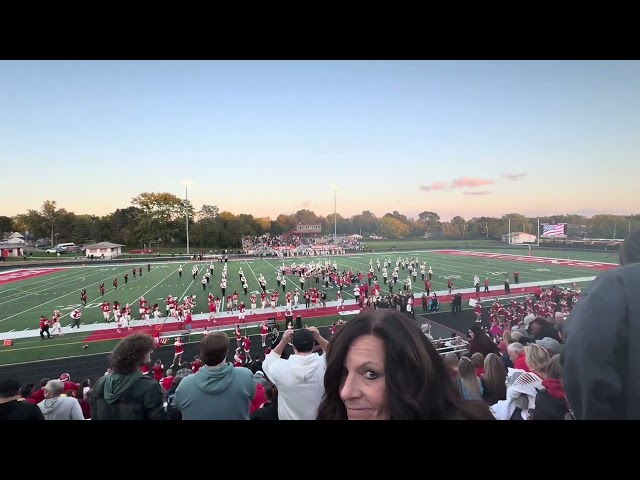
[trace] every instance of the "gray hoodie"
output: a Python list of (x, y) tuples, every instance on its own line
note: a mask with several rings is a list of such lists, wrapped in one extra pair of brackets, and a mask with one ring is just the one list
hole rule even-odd
[(84, 420), (84, 418), (80, 404), (76, 398), (68, 397), (55, 397), (42, 400), (38, 405), (42, 412), (46, 420)]
[(256, 394), (256, 383), (250, 370), (243, 367), (235, 368), (230, 362), (221, 367), (213, 368), (204, 366), (196, 373), (183, 378), (175, 392), (174, 405), (182, 414), (182, 420), (250, 420), (250, 404)]

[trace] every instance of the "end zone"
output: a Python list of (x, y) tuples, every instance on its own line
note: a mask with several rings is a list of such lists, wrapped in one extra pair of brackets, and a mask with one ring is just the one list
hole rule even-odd
[(593, 262), (577, 260), (566, 260), (555, 258), (530, 256), (483, 252), (479, 252), (460, 250), (434, 250), (433, 253), (460, 256), (482, 258), (510, 261), (515, 261), (540, 264), (551, 264), (563, 267), (573, 267), (586, 268), (594, 270), (603, 271), (610, 270), (618, 267), (618, 265), (613, 263), (599, 262)]
[(46, 268), (42, 269), (23, 269), (15, 270), (4, 272), (0, 272), (0, 285), (2, 285), (28, 279), (42, 276), (54, 273), (65, 270), (67, 268)]

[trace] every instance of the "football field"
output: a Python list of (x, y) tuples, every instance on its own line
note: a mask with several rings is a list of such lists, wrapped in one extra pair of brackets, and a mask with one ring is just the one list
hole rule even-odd
[[(105, 301), (132, 305), (132, 318), (137, 318), (138, 308), (137, 301), (143, 296), (152, 305), (157, 302), (164, 315), (165, 299), (170, 294), (180, 299), (190, 295), (196, 295), (194, 314), (208, 313), (207, 295), (221, 296), (220, 282), (223, 263), (215, 261), (153, 263), (148, 273), (146, 263), (131, 262), (124, 265), (113, 265), (97, 262), (75, 267), (28, 269), (0, 272), (0, 333), (4, 339), (14, 337), (11, 346), (0, 346), (0, 364), (54, 358), (68, 354), (70, 350), (57, 348), (73, 344), (74, 355), (79, 355), (78, 348), (90, 335), (89, 331), (70, 332), (69, 315), (74, 308), (82, 308), (82, 326), (98, 326), (103, 320), (100, 304)], [(502, 289), (504, 280), (507, 275), (514, 290), (513, 272), (520, 272), (520, 283), (540, 282), (547, 285), (559, 281), (582, 279), (577, 284), (584, 289), (594, 275), (615, 265), (603, 261), (603, 255), (594, 255), (591, 262), (587, 253), (575, 255), (576, 260), (566, 260), (567, 253), (562, 251), (562, 258), (527, 256), (524, 248), (521, 256), (515, 253), (479, 252), (456, 250), (386, 253), (368, 253), (328, 257), (254, 258), (228, 261), (227, 296), (236, 290), (249, 309), (249, 294), (259, 291), (258, 277), (262, 274), (267, 279), (267, 290), (277, 289), (276, 274), (278, 266), (311, 262), (335, 262), (339, 270), (368, 273), (370, 259), (383, 293), (388, 292), (388, 286), (384, 285), (381, 272), (377, 271), (376, 260), (390, 259), (393, 267), (398, 258), (423, 261), (433, 269), (432, 290), (445, 293), (448, 278), (452, 279), (455, 289), (467, 289), (473, 287), (473, 278), (477, 273), (482, 283), (488, 277), (491, 289)], [(50, 319), (55, 308), (63, 313), (62, 325), (65, 335), (42, 341), (38, 335), (20, 339), (20, 332), (32, 331), (39, 328), (39, 316), (44, 315)], [(114, 346), (114, 339), (105, 339), (100, 346), (91, 346), (91, 352), (108, 351)], [(412, 291), (417, 298), (424, 292), (424, 285), (419, 271), (417, 279), (412, 285)], [(249, 286), (247, 297), (242, 290), (238, 273), (242, 267)], [(214, 268), (210, 283), (203, 289), (202, 276), (211, 264)], [(296, 278), (289, 276), (287, 280), (287, 291), (301, 288)], [(394, 290), (402, 289), (401, 282), (407, 278), (408, 270), (400, 270), (399, 281)], [(335, 301), (337, 288), (327, 288), (327, 302)], [(80, 291), (84, 287), (87, 291), (87, 306), (81, 306)], [(353, 300), (352, 288), (344, 288), (343, 293), (345, 301)], [(143, 269), (143, 276), (132, 277), (133, 267)], [(192, 266), (197, 266), (200, 272), (195, 280), (191, 275)], [(98, 287), (103, 281), (106, 293), (101, 297)], [(305, 284), (306, 289), (316, 285), (311, 278)], [(280, 304), (284, 304), (284, 296), (280, 287)], [(113, 279), (118, 279), (118, 289), (113, 288)], [(133, 321), (132, 326), (136, 327), (143, 322)], [(128, 283), (124, 281), (124, 273), (128, 273)], [(179, 266), (183, 269), (181, 278), (178, 273)], [(251, 315), (247, 315), (246, 321), (251, 322)], [(540, 249), (536, 255), (546, 254)]]

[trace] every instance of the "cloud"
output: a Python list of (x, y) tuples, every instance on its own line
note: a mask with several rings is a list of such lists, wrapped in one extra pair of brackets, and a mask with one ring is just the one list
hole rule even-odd
[(311, 206), (312, 202), (309, 200), (304, 200), (301, 205), (301, 207), (306, 209), (307, 208)]
[(477, 178), (465, 177), (461, 177), (452, 181), (451, 188), (473, 188), (493, 184), (494, 182), (493, 180), (481, 179)]
[(419, 187), (422, 190), (427, 192), (441, 190), (447, 188), (448, 185), (447, 182), (436, 182), (430, 185), (423, 185)]
[(493, 194), (495, 192), (489, 191), (464, 191), (463, 194), (466, 195), (481, 196)]
[(509, 181), (516, 181), (524, 178), (528, 175), (525, 173), (520, 173), (518, 174), (506, 174), (502, 177), (505, 179)]

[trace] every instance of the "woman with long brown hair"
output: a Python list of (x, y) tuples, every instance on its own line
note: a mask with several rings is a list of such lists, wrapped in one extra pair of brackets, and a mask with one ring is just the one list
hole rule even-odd
[(419, 327), (406, 316), (389, 309), (368, 310), (347, 323), (333, 338), (327, 353), (327, 369), (325, 375), (325, 394), (318, 410), (317, 420), (373, 419), (387, 420), (494, 419), (489, 409), (484, 403), (465, 401), (452, 381), (443, 361), (433, 345), (422, 333)]

